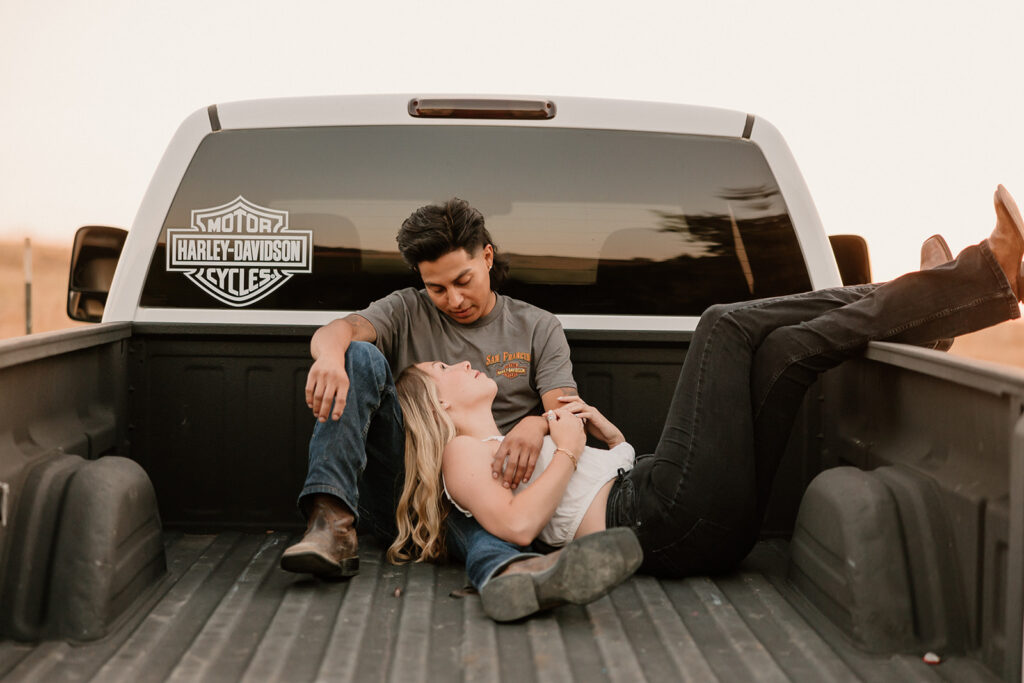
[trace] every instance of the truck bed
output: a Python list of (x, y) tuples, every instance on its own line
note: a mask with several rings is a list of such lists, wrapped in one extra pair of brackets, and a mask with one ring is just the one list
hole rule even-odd
[[(0, 412), (0, 477), (15, 491), (28, 490), (27, 476), (76, 456), (98, 463), (115, 454), (145, 467), (159, 500), (168, 572), (135, 595), (113, 594), (101, 604), (134, 602), (93, 643), (55, 641), (0, 640), (0, 680), (286, 680), (347, 679), (500, 680), (931, 680), (1019, 680), (1021, 540), (1024, 526), (1024, 375), (911, 347), (874, 344), (861, 359), (823, 376), (821, 389), (813, 389), (777, 479), (762, 542), (735, 574), (668, 582), (637, 576), (592, 606), (562, 608), (522, 623), (496, 626), (481, 614), (478, 597), (451, 598), (466, 581), (461, 566), (394, 567), (381, 561), (381, 549), (363, 539), (361, 574), (349, 582), (323, 584), (278, 570), (280, 552), (296, 539), (294, 494), (302, 485), (310, 422), (300, 394), (308, 367), (308, 330), (112, 324), (4, 343), (0, 357), (6, 409)], [(869, 578), (859, 591), (911, 601), (912, 643), (947, 643), (950, 652), (965, 653), (933, 667), (921, 663), (922, 652), (881, 643), (876, 656), (855, 648), (841, 629), (817, 610), (835, 591), (822, 582), (812, 604), (789, 579), (790, 538), (804, 490), (819, 472), (843, 466), (865, 473), (883, 469), (926, 484), (925, 488), (901, 487), (901, 540), (879, 557), (906, 560), (907, 589), (883, 594)], [(638, 452), (651, 452), (662, 420), (649, 408), (666, 404), (686, 346), (677, 340), (604, 338), (589, 334), (573, 338), (573, 363), (582, 386), (635, 438)], [(0, 556), (7, 557), (0, 617), (13, 614), (38, 631), (57, 630), (48, 614), (66, 605), (48, 589), (52, 577), (79, 577), (45, 550), (60, 545), (53, 530), (37, 533), (30, 552), (16, 545), (14, 533), (0, 533)], [(10, 529), (39, 529), (58, 518), (35, 511), (61, 491), (9, 501)], [(824, 566), (849, 558), (857, 542), (838, 551), (816, 548)]]
[(86, 644), (0, 642), (0, 676), (9, 681), (143, 681), (382, 680), (559, 681), (563, 680), (666, 681), (823, 681), (998, 680), (973, 659), (951, 658), (934, 667), (923, 663), (919, 652), (875, 657), (856, 650), (787, 582), (788, 543), (779, 539), (761, 542), (736, 573), (668, 581), (637, 575), (606, 597), (585, 607), (565, 606), (516, 624), (495, 624), (482, 614), (478, 597), (465, 591), (465, 574), (460, 566), (417, 565), (397, 567), (384, 562), (381, 546), (365, 540), (361, 549), (361, 574), (348, 581), (329, 583), (289, 574), (278, 569), (279, 554), (298, 537), (289, 532), (194, 534), (165, 532), (168, 573), (104, 639)]

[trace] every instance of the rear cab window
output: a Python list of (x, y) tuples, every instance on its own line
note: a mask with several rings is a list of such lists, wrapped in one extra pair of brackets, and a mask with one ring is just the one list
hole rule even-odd
[(151, 308), (234, 309), (343, 312), (357, 310), (398, 288), (423, 285), (400, 259), (394, 238), (400, 225), (417, 207), (459, 196), (481, 210), (499, 250), (510, 257), (511, 278), (501, 291), (561, 315), (614, 316), (697, 316), (711, 304), (793, 293), (812, 288), (787, 208), (763, 155), (755, 144), (739, 139), (648, 132), (505, 126), (392, 125), (233, 130), (208, 135), (198, 148), (169, 208), (139, 302)]

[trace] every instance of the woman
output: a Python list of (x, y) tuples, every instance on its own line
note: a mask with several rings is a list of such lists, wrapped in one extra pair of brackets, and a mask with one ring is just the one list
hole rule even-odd
[[(926, 345), (1018, 317), (1024, 252), (1024, 220), (1008, 192), (1000, 185), (994, 197), (998, 223), (989, 238), (964, 250), (954, 261), (882, 284), (848, 287), (712, 307), (702, 315), (689, 347), (661, 439), (654, 454), (635, 460), (621, 433), (598, 411), (576, 397), (563, 397), (564, 406), (548, 415), (551, 431), (533, 479), (514, 493), (491, 477), (490, 462), (501, 436), (489, 412), (495, 384), (467, 364), (422, 363), (406, 370), (396, 384), (406, 421), (406, 483), (398, 514), (399, 537), (388, 553), (391, 560), (431, 560), (443, 554), (442, 525), (448, 506), (444, 496), (496, 536), (523, 545), (538, 537), (555, 546), (609, 527), (633, 528), (643, 550), (643, 570), (667, 577), (729, 570), (744, 558), (756, 541), (775, 472), (806, 389), (822, 372), (859, 353), (869, 341), (880, 340)], [(584, 419), (590, 432), (608, 445), (608, 453), (585, 447)]]

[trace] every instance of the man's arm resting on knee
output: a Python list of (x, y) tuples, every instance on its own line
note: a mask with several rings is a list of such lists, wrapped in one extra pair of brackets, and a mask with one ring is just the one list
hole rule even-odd
[(345, 368), (345, 355), (352, 341), (376, 342), (376, 330), (366, 318), (356, 314), (352, 314), (341, 319), (337, 319), (317, 330), (311, 339), (310, 348), (314, 360), (308, 375), (305, 393), (307, 405), (319, 421), (338, 420), (344, 410), (349, 381)]

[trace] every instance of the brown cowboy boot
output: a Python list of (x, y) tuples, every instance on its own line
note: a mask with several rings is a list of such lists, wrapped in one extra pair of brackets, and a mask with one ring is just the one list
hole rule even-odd
[(953, 255), (946, 241), (942, 235), (936, 234), (928, 238), (922, 243), (920, 259), (920, 270), (927, 270), (937, 267), (953, 260)]
[(323, 579), (334, 579), (353, 576), (359, 571), (357, 535), (354, 527), (355, 519), (351, 511), (336, 497), (324, 494), (316, 494), (312, 498), (306, 531), (301, 541), (286, 549), (282, 555), (280, 565), (284, 571), (312, 574)]
[(988, 243), (995, 258), (1009, 281), (1014, 294), (1019, 301), (1024, 295), (1024, 289), (1021, 274), (1022, 265), (1021, 260), (1024, 255), (1024, 220), (1014, 199), (1003, 186), (999, 185), (995, 193), (994, 198), (997, 220), (995, 228), (988, 239)]

